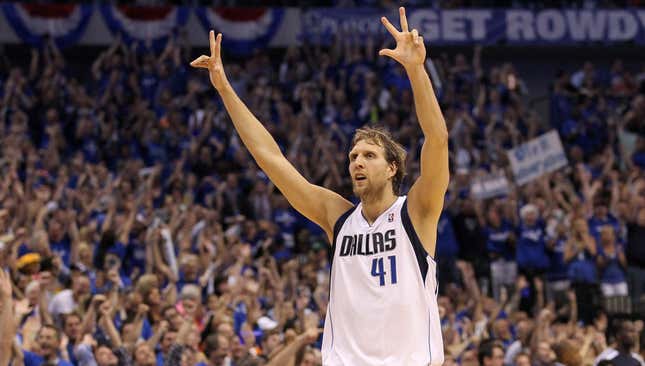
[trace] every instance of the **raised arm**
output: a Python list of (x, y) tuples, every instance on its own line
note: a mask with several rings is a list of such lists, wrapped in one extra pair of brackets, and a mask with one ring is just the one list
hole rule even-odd
[(243, 142), (259, 166), (284, 195), (293, 207), (305, 216), (323, 228), (331, 240), (333, 233), (333, 227), (338, 217), (352, 206), (350, 202), (330, 190), (309, 183), (293, 166), (284, 156), (276, 142), (258, 119), (251, 113), (247, 107), (237, 95), (228, 81), (224, 72), (221, 57), (221, 33), (216, 38), (212, 30), (210, 36), (211, 57), (203, 55), (192, 62), (191, 67), (208, 68), (211, 82), (220, 95), (238, 133)]
[(444, 197), (449, 181), (448, 154), (448, 131), (441, 111), (428, 75), (424, 67), (426, 52), (423, 39), (415, 28), (409, 32), (404, 7), (399, 8), (401, 31), (397, 30), (385, 17), (381, 18), (382, 22), (396, 41), (396, 49), (382, 49), (379, 54), (393, 58), (405, 68), (411, 83), (417, 117), (425, 138), (421, 151), (420, 164), (420, 175), (408, 193), (409, 209), (411, 220), (425, 248), (429, 254), (434, 255), (436, 240), (436, 225), (443, 207)]
[(12, 352), (11, 352), (15, 331), (15, 327), (13, 317), (13, 310), (12, 287), (9, 275), (0, 267), (0, 332), (3, 336), (0, 340), (0, 366), (8, 365)]

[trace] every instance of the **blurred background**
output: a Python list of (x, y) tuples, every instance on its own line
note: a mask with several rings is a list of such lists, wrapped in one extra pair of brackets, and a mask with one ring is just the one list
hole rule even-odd
[(189, 61), (208, 52), (208, 29), (223, 33), (223, 61), (227, 76), (237, 93), (274, 136), (285, 155), (308, 180), (353, 199), (346, 158), (354, 129), (364, 125), (385, 126), (408, 151), (408, 175), (403, 184), (404, 194), (419, 173), (418, 159), (423, 136), (417, 122), (409, 81), (402, 67), (377, 53), (394, 45), (378, 18), (385, 15), (395, 24), (398, 5), (406, 6), (410, 26), (424, 36), (428, 57), (426, 66), (449, 129), (451, 180), (437, 234), (439, 301), (447, 365), (643, 365), (645, 302), (645, 13), (642, 1), (257, 1), (208, 2), (0, 2), (0, 264), (12, 287), (0, 293), (0, 333), (10, 341), (0, 343), (0, 354), (8, 355), (14, 364), (105, 365), (321, 365), (320, 345), (329, 292), (329, 244), (322, 230), (294, 211), (261, 171), (241, 143), (205, 71), (189, 68)]

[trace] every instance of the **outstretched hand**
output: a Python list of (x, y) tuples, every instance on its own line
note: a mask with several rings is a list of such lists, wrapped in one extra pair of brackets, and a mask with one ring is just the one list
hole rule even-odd
[(209, 70), (209, 74), (212, 85), (219, 91), (225, 87), (228, 83), (223, 67), (221, 56), (221, 44), (222, 36), (220, 32), (216, 38), (213, 30), (209, 31), (209, 39), (211, 55), (210, 56), (202, 55), (190, 63), (191, 66), (197, 68), (205, 68)]
[(391, 57), (407, 69), (414, 66), (423, 64), (426, 57), (426, 52), (423, 38), (416, 29), (409, 31), (404, 7), (399, 7), (399, 13), (400, 17), (401, 31), (397, 30), (389, 21), (386, 17), (382, 17), (381, 21), (396, 41), (396, 49), (383, 49), (379, 51), (379, 55)]
[(11, 299), (12, 295), (12, 287), (10, 278), (8, 274), (1, 268), (0, 269), (0, 300), (9, 299)]

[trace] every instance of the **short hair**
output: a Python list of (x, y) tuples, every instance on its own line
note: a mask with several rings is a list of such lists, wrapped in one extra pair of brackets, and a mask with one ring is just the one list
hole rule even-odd
[(211, 353), (215, 351), (220, 347), (217, 334), (209, 334), (204, 341), (204, 353), (206, 357), (210, 357)]
[(180, 294), (180, 297), (182, 300), (187, 299), (192, 299), (196, 301), (201, 301), (201, 293), (200, 289), (197, 285), (189, 284), (183, 287)]
[(270, 336), (277, 335), (279, 336), (281, 335), (281, 331), (276, 327), (276, 328), (269, 330), (268, 330), (264, 332), (262, 342), (266, 342)]
[(143, 295), (145, 300), (148, 295), (154, 288), (158, 288), (158, 280), (155, 274), (143, 274), (139, 279), (136, 284), (136, 291)]
[(563, 341), (556, 344), (553, 347), (558, 362), (568, 366), (579, 366), (583, 364), (583, 360), (578, 351), (578, 349), (574, 344), (567, 340), (563, 340)]
[(489, 339), (482, 341), (479, 347), (477, 355), (478, 360), (480, 365), (484, 365), (484, 357), (492, 358), (494, 348), (499, 348), (503, 351), (504, 349), (502, 344), (498, 342), (493, 339)]
[(67, 313), (61, 314), (62, 321), (63, 325), (65, 325), (68, 318), (73, 317), (77, 317), (82, 323), (83, 317), (78, 310), (74, 310), (74, 311)]
[(517, 363), (517, 359), (520, 357), (528, 357), (530, 361), (531, 357), (530, 354), (524, 351), (520, 351), (522, 352), (517, 353), (513, 358), (514, 363)]
[(397, 170), (392, 179), (392, 187), (395, 194), (399, 194), (400, 188), (404, 177), (406, 173), (406, 152), (402, 145), (395, 141), (386, 129), (379, 127), (363, 127), (356, 130), (350, 149), (354, 147), (358, 142), (363, 140), (368, 141), (382, 147), (385, 152), (385, 159), (389, 164), (394, 163), (396, 166)]
[(53, 330), (55, 334), (58, 341), (62, 340), (61, 339), (61, 336), (60, 331), (57, 327), (52, 324), (43, 324), (40, 328), (37, 333), (36, 338), (38, 338), (44, 329), (49, 329)]

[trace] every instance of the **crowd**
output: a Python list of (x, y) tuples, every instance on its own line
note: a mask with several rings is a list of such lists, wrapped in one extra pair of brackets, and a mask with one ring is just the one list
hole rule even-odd
[[(24, 66), (5, 54), (0, 75), (0, 169), (0, 348), (0, 365), (189, 365), (321, 365), (320, 335), (329, 293), (329, 247), (324, 232), (293, 210), (257, 166), (241, 143), (205, 74), (188, 69), (194, 51), (180, 38), (173, 38), (159, 55), (118, 41), (93, 62), (89, 79), (69, 64), (53, 43), (31, 53), (30, 64)], [(450, 133), (451, 182), (439, 224), (436, 255), (440, 285), (439, 300), (447, 365), (642, 365), (645, 273), (645, 72), (632, 72), (618, 60), (608, 68), (588, 62), (572, 73), (559, 71), (550, 90), (550, 116), (541, 115), (527, 106), (528, 87), (510, 62), (482, 67), (483, 49), (475, 48), (472, 55), (432, 54), (428, 66)], [(392, 61), (376, 56), (382, 41), (368, 37), (360, 46), (341, 33), (328, 49), (310, 45), (286, 49), (278, 59), (262, 51), (240, 61), (223, 60), (229, 81), (275, 138), (286, 156), (307, 179), (351, 198), (351, 183), (346, 172), (348, 146), (354, 129), (365, 124), (383, 124), (409, 151), (408, 185), (417, 173), (421, 135), (406, 74)], [(569, 166), (522, 186), (513, 185), (504, 196), (482, 200), (473, 198), (469, 184), (487, 174), (503, 174), (511, 179), (506, 150), (552, 129), (558, 130), (568, 156)]]

